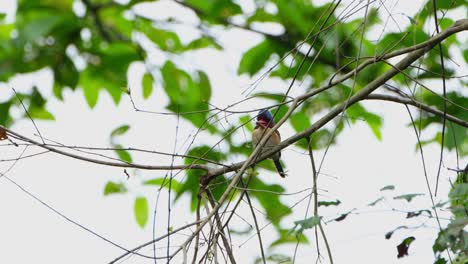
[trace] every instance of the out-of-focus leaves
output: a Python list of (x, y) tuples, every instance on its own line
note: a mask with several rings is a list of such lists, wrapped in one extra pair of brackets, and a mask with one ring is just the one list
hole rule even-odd
[(169, 189), (169, 187), (177, 193), (180, 189), (182, 186), (182, 184), (178, 181), (176, 179), (172, 179), (170, 184), (169, 185), (170, 180), (167, 176), (166, 178), (156, 178), (145, 181), (144, 182), (143, 184), (146, 185), (154, 185)]
[(162, 68), (161, 72), (164, 80), (164, 88), (170, 100), (170, 104), (167, 108), (172, 111), (177, 112), (194, 112), (196, 113), (186, 114), (181, 116), (193, 123), (196, 127), (200, 127), (204, 124), (208, 108), (208, 103), (211, 97), (211, 86), (207, 75), (203, 72), (199, 71), (193, 78), (186, 72), (176, 67), (172, 62), (168, 61)]
[(368, 206), (374, 206), (378, 203), (384, 200), (386, 198), (383, 197), (381, 197), (368, 204)]
[(204, 36), (203, 36), (201, 37), (196, 39), (192, 41), (183, 48), (183, 51), (189, 51), (191, 50), (202, 49), (211, 47), (217, 50), (221, 50), (223, 48), (212, 38)]
[(265, 66), (266, 62), (267, 62), (271, 55), (275, 53), (281, 56), (285, 51), (283, 47), (274, 42), (270, 40), (266, 39), (249, 50), (243, 55), (238, 68), (238, 74), (246, 73), (252, 76)]
[(4, 126), (9, 126), (9, 125), (12, 121), (9, 113), (11, 105), (12, 105), (10, 101), (8, 101), (4, 103), (0, 103), (0, 124)]
[(408, 255), (408, 251), (409, 247), (411, 244), (416, 238), (412, 236), (404, 239), (397, 247), (397, 249), (398, 253), (397, 258), (400, 258)]
[(402, 229), (406, 229), (409, 227), (405, 226), (398, 226), (398, 227), (390, 231), (385, 234), (385, 239), (390, 239), (394, 233), (396, 231)]
[(393, 185), (387, 185), (383, 187), (379, 190), (381, 191), (390, 190), (394, 190), (395, 188), (395, 186)]
[(466, 215), (466, 208), (468, 208), (468, 183), (460, 183), (454, 185), (449, 194), (449, 196), (451, 203), (451, 210), (453, 214), (457, 217), (465, 217)]
[(181, 43), (180, 39), (176, 33), (153, 26), (150, 21), (141, 19), (137, 19), (135, 22), (136, 28), (143, 33), (162, 50), (176, 53), (181, 51), (183, 47), (182, 43)]
[[(193, 212), (196, 208), (197, 200), (198, 191), (199, 193), (200, 178), (205, 172), (201, 170), (188, 170), (186, 180), (180, 183), (180, 187), (176, 190), (176, 195), (175, 200), (179, 199), (182, 195), (186, 193), (191, 196), (191, 209)], [(192, 148), (187, 154), (188, 157), (184, 159), (184, 165), (197, 164), (205, 164), (208, 162), (205, 160), (210, 160), (220, 162), (226, 158), (225, 154), (221, 152), (217, 151), (206, 145), (198, 146)], [(219, 181), (227, 181), (224, 177), (218, 175)], [(215, 197), (219, 194), (214, 190), (213, 193)], [(225, 187), (220, 187), (221, 189)]]
[(111, 133), (111, 137), (120, 136), (125, 134), (130, 128), (130, 126), (128, 125), (122, 125), (114, 129)]
[(145, 75), (144, 73), (142, 80), (143, 96), (145, 99), (149, 98), (153, 90), (153, 77), (150, 73), (146, 73)]
[(341, 202), (340, 200), (336, 200), (334, 201), (320, 201), (318, 202), (318, 206), (326, 206), (324, 207), (333, 206), (337, 206), (342, 203)]
[[(271, 254), (264, 259), (268, 261), (268, 263), (287, 264), (291, 264), (292, 262), (292, 261), (291, 257), (281, 254)], [(263, 263), (263, 259), (262, 258), (258, 258), (255, 260), (255, 264), (259, 264)]]
[(341, 221), (342, 221), (350, 214), (355, 210), (356, 210), (355, 208), (347, 212), (342, 214), (338, 217), (333, 220), (334, 221), (338, 222)]
[(280, 200), (281, 195), (279, 195), (285, 191), (283, 187), (277, 184), (267, 184), (262, 181), (257, 177), (255, 177), (250, 180), (249, 189), (258, 190), (250, 194), (257, 199), (260, 204), (264, 209), (266, 213), (266, 218), (271, 221), (274, 226), (278, 227), (282, 219), (287, 215), (291, 214), (292, 210)]
[(247, 20), (247, 23), (260, 22), (279, 22), (279, 18), (274, 14), (272, 14), (268, 12), (263, 8), (257, 8), (254, 14), (250, 16)]
[(111, 96), (116, 104), (120, 101), (122, 94), (127, 86), (127, 70), (131, 62), (138, 60), (139, 58), (136, 51), (136, 47), (132, 44), (120, 43), (116, 42), (100, 48), (93, 55), (96, 57), (92, 64), (88, 64), (88, 66), (80, 75), (79, 83), (84, 91), (85, 97), (90, 107), (94, 107), (97, 102), (100, 89), (105, 89)]
[(188, 0), (184, 1), (193, 8), (197, 10), (203, 14), (201, 17), (212, 23), (217, 23), (221, 20), (242, 13), (242, 8), (231, 0), (214, 0), (210, 1), (200, 0)]
[(432, 214), (430, 210), (424, 209), (422, 210), (415, 211), (409, 212), (408, 211), (406, 218), (411, 218), (416, 217), (422, 214), (423, 213), (427, 213), (428, 216), (432, 216)]
[(146, 198), (144, 197), (138, 197), (135, 199), (134, 206), (134, 212), (136, 221), (141, 228), (142, 228), (146, 225), (148, 218), (148, 203)]
[(290, 119), (289, 119), (292, 126), (297, 132), (300, 132), (310, 127), (311, 126), (310, 117), (303, 111), (299, 111), (290, 116)]
[(124, 135), (130, 129), (130, 125), (121, 125), (113, 130), (110, 135), (110, 138), (111, 144), (115, 149), (115, 153), (118, 155), (119, 159), (128, 163), (132, 163), (133, 160), (131, 155), (129, 151), (128, 151), (121, 145), (116, 143), (116, 137)]
[(379, 116), (373, 113), (369, 112), (361, 105), (357, 103), (347, 109), (347, 112), (353, 123), (355, 122), (355, 119), (363, 119), (367, 123), (378, 140), (382, 139), (381, 131), (382, 123), (382, 118)]
[(115, 151), (120, 159), (128, 163), (132, 163), (133, 160), (132, 159), (131, 154), (126, 150), (122, 148), (124, 148), (123, 146), (119, 144), (112, 145), (117, 149)]
[(306, 236), (302, 233), (294, 233), (287, 229), (279, 229), (279, 237), (277, 240), (273, 241), (270, 247), (272, 247), (288, 243), (295, 243), (299, 242), (300, 243), (304, 243), (304, 244), (309, 242)]
[(117, 194), (122, 194), (127, 192), (127, 190), (126, 186), (122, 183), (118, 183), (110, 181), (108, 182), (107, 182), (104, 188), (104, 195)]
[(421, 193), (415, 193), (413, 194), (406, 194), (393, 197), (393, 199), (397, 200), (402, 199), (408, 201), (406, 202), (411, 202), (415, 197), (425, 195)]
[[(306, 229), (310, 229), (320, 224), (322, 217), (318, 216), (314, 216), (307, 218), (307, 219), (295, 221), (294, 224), (295, 225), (292, 230), (295, 230), (295, 232), (300, 233), (301, 233)], [(297, 231), (296, 229), (297, 227)]]
[(254, 128), (253, 123), (257, 120), (254, 118), (253, 120), (250, 116), (246, 115), (239, 118), (239, 121), (244, 125), (243, 127), (247, 129), (250, 132), (252, 132)]

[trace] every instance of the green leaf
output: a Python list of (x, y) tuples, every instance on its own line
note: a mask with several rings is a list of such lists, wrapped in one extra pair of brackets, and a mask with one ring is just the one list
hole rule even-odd
[(116, 148), (115, 152), (116, 152), (120, 160), (124, 161), (128, 163), (132, 163), (132, 159), (131, 154), (126, 150), (122, 148), (125, 148), (121, 145), (117, 144), (113, 147)]
[(252, 76), (265, 66), (266, 63), (270, 57), (275, 51), (275, 48), (269, 40), (264, 40), (264, 41), (255, 46), (249, 50), (243, 55), (238, 68), (238, 74), (248, 73), (251, 77)]
[(281, 221), (285, 216), (289, 215), (292, 211), (289, 207), (280, 200), (281, 195), (285, 190), (283, 187), (277, 184), (267, 184), (262, 181), (257, 177), (253, 177), (250, 182), (249, 188), (259, 190), (251, 194), (254, 196), (265, 210), (267, 219), (271, 221), (274, 226), (278, 227)]
[(176, 67), (172, 62), (169, 61), (164, 64), (161, 71), (164, 82), (164, 88), (169, 98), (170, 102), (168, 109), (174, 112), (198, 112), (185, 115), (181, 116), (191, 122), (196, 126), (200, 128), (200, 127), (205, 124), (206, 117), (208, 108), (208, 103), (211, 97), (211, 86), (208, 77), (204, 72), (198, 71), (193, 78), (186, 72)]
[(41, 37), (49, 35), (52, 31), (56, 27), (61, 24), (62, 18), (59, 12), (50, 13), (51, 9), (46, 10), (30, 12), (25, 13), (23, 16), (25, 23), (19, 28), (19, 32), (26, 41), (31, 42)]
[(83, 71), (80, 75), (80, 80), (79, 82), (81, 86), (84, 93), (85, 98), (90, 108), (94, 108), (96, 105), (98, 100), (99, 92), (101, 88), (100, 82), (96, 82), (92, 75), (94, 75), (88, 67), (87, 69)]
[[(293, 263), (291, 257), (283, 254), (279, 254), (275, 253), (270, 255), (265, 258), (265, 260), (269, 261), (267, 263), (286, 264), (291, 264)], [(256, 264), (260, 264), (264, 263), (262, 258), (258, 257), (259, 258), (256, 258), (254, 263)]]
[(300, 132), (303, 131), (311, 126), (310, 118), (304, 112), (304, 110), (297, 112), (290, 116), (290, 119), (289, 119), (292, 126), (296, 131), (296, 132)]
[(384, 197), (381, 197), (372, 202), (367, 205), (369, 206), (374, 206), (381, 201), (385, 200), (384, 199)]
[(134, 210), (135, 218), (139, 226), (142, 228), (146, 225), (148, 218), (148, 203), (146, 198), (144, 197), (137, 197), (135, 200), (134, 206)]
[(341, 201), (337, 199), (338, 200), (332, 201), (320, 201), (318, 202), (318, 206), (326, 206), (324, 207), (333, 206), (337, 206), (342, 203), (341, 202)]
[[(226, 159), (226, 155), (213, 149), (210, 146), (205, 145), (193, 147), (187, 154), (188, 157), (184, 159), (184, 165), (197, 164), (206, 164), (208, 160), (219, 162)], [(186, 172), (187, 174), (186, 180), (183, 182), (181, 184), (176, 191), (176, 195), (175, 200), (179, 199), (183, 194), (188, 193), (191, 198), (191, 211), (195, 211), (197, 202), (197, 197), (199, 190), (200, 183), (199, 180), (200, 178), (205, 172), (201, 170), (190, 170)], [(219, 176), (220, 180), (225, 180), (224, 177)], [(201, 159), (197, 158), (200, 157)]]
[(272, 247), (288, 243), (296, 243), (298, 242), (302, 244), (305, 244), (309, 242), (306, 236), (302, 233), (294, 233), (287, 229), (279, 229), (279, 237), (277, 240), (273, 241), (270, 247)]
[(130, 128), (130, 126), (128, 125), (122, 125), (114, 129), (111, 133), (111, 137), (120, 136), (126, 133)]
[(123, 183), (117, 183), (110, 181), (105, 185), (104, 191), (104, 195), (117, 194), (117, 193), (122, 194), (127, 192), (127, 189)]
[(395, 188), (395, 186), (393, 185), (388, 185), (384, 186), (384, 187), (379, 190), (381, 191), (390, 190), (394, 190)]
[(425, 195), (421, 193), (415, 193), (413, 194), (407, 194), (396, 196), (392, 199), (398, 200), (399, 199), (403, 199), (407, 201), (407, 202), (411, 202), (413, 198), (416, 198), (414, 197)]
[(150, 21), (146, 20), (140, 18), (135, 21), (136, 28), (142, 32), (154, 43), (162, 50), (176, 53), (181, 51), (183, 46), (177, 34), (173, 32), (155, 27)]
[(255, 119), (251, 119), (251, 117), (247, 115), (240, 117), (239, 119), (240, 123), (245, 125), (243, 127), (247, 129), (250, 133), (251, 132), (254, 130), (254, 127), (252, 123), (255, 122)]
[(12, 104), (11, 101), (8, 101), (4, 103), (0, 103), (0, 125), (7, 126), (12, 122), (9, 112), (10, 108)]
[[(148, 180), (143, 182), (144, 185), (152, 185), (161, 186), (165, 188), (169, 189), (169, 185), (170, 179), (166, 177), (167, 178), (156, 178)], [(176, 179), (172, 179), (170, 185), (171, 185), (171, 189), (175, 191), (177, 193), (182, 188), (182, 184), (178, 181)]]
[[(360, 119), (358, 118), (364, 119), (371, 129), (375, 136), (378, 140), (382, 140), (381, 130), (382, 124), (382, 118), (379, 116), (373, 113), (367, 111), (363, 106), (358, 103), (357, 103), (352, 106), (348, 108), (347, 113), (348, 113), (350, 118), (355, 119)], [(356, 120), (352, 120), (353, 124)]]
[(184, 47), (183, 51), (188, 51), (192, 50), (208, 48), (211, 47), (217, 50), (221, 50), (223, 48), (212, 38), (204, 36), (203, 36), (200, 38), (196, 39), (192, 41)]
[(142, 82), (143, 92), (143, 96), (146, 100), (151, 95), (153, 88), (153, 76), (149, 73), (147, 73), (143, 75)]
[(28, 111), (31, 118), (35, 119), (46, 120), (55, 120), (55, 117), (49, 112), (46, 109), (42, 108), (30, 107)]
[(294, 222), (295, 225), (293, 229), (294, 230), (298, 227), (297, 233), (301, 233), (306, 229), (310, 229), (320, 224), (322, 217), (317, 216), (313, 216), (303, 220), (299, 220)]

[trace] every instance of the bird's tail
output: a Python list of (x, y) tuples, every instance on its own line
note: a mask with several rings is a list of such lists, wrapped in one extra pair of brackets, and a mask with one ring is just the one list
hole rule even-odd
[(275, 159), (273, 160), (276, 168), (279, 174), (282, 178), (285, 178), (286, 175), (281, 164), (279, 159)]

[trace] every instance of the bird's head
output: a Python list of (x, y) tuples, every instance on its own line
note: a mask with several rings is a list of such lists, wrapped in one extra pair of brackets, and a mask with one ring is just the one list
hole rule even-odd
[(268, 127), (272, 127), (274, 126), (274, 122), (273, 117), (269, 110), (265, 109), (261, 110), (260, 110), (257, 116), (257, 123), (263, 126)]

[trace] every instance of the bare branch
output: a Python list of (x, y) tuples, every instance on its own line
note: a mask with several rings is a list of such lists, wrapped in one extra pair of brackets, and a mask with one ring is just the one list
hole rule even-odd
[[(425, 111), (441, 117), (444, 117), (444, 112), (441, 111), (437, 109), (431, 107), (413, 99), (394, 96), (390, 95), (378, 94), (372, 94), (363, 99), (365, 100), (380, 100), (398, 103), (407, 105), (411, 105), (419, 108)], [(446, 115), (447, 120), (452, 121), (452, 122), (464, 127), (468, 128), (468, 121), (462, 120), (454, 116), (447, 114)]]

